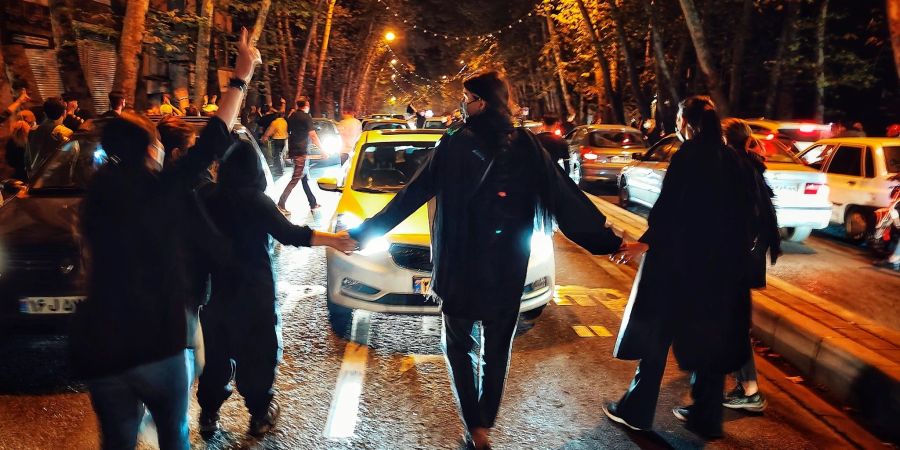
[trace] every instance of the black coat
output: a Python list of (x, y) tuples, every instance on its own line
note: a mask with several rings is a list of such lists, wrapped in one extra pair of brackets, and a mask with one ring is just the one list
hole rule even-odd
[[(606, 225), (606, 219), (572, 181), (561, 172), (531, 133), (523, 129), (513, 130), (509, 123), (480, 114), (469, 119), (465, 125), (455, 132), (448, 132), (410, 183), (381, 211), (351, 233), (360, 243), (387, 233), (431, 198), (437, 199), (432, 232), (433, 269), (432, 292), (441, 302), (443, 312), (451, 316), (479, 320), (491, 319), (518, 311), (531, 250), (530, 241), (536, 220), (545, 210), (553, 213), (563, 234), (594, 254), (607, 254), (619, 249), (622, 241)], [(498, 127), (507, 143), (505, 147), (494, 146), (480, 129)]]
[(751, 309), (748, 270), (755, 231), (750, 224), (753, 219), (753, 188), (746, 183), (752, 171), (738, 153), (720, 142), (704, 143), (689, 139), (675, 154), (668, 169), (659, 198), (650, 213), (648, 229), (641, 238), (650, 248), (639, 271), (624, 318), (615, 350), (615, 357), (622, 359), (640, 359), (662, 342), (672, 339), (675, 355), (683, 369), (727, 373), (740, 367), (750, 355), (747, 343)]
[(772, 265), (774, 265), (781, 254), (781, 239), (775, 209), (771, 199), (776, 195), (765, 181), (764, 174), (766, 167), (762, 158), (756, 154), (743, 151), (747, 158), (746, 163), (754, 169), (748, 173), (753, 176), (748, 180), (748, 184), (755, 189), (756, 215), (757, 219), (756, 224), (759, 231), (751, 253), (750, 278), (750, 287), (755, 288), (766, 288), (767, 252)]
[(208, 167), (212, 160), (231, 145), (231, 137), (222, 120), (212, 118), (202, 132), (195, 147), (177, 163), (159, 173), (152, 173), (142, 167), (130, 167), (111, 163), (101, 168), (92, 179), (82, 206), (81, 227), (84, 246), (90, 257), (87, 300), (80, 305), (75, 315), (70, 343), (75, 371), (87, 378), (113, 374), (177, 354), (187, 347), (187, 331), (185, 308), (195, 302), (196, 293), (190, 279), (192, 214), (195, 206), (193, 191), (198, 175)]

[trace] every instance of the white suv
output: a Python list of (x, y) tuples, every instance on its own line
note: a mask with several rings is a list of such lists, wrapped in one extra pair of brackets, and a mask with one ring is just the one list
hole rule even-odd
[(830, 199), (833, 204), (831, 222), (843, 224), (849, 238), (855, 241), (862, 241), (871, 232), (874, 225), (874, 210), (889, 205), (891, 189), (898, 183), (889, 179), (900, 171), (900, 138), (847, 138), (821, 139), (798, 156), (809, 165), (826, 173), (830, 190)]

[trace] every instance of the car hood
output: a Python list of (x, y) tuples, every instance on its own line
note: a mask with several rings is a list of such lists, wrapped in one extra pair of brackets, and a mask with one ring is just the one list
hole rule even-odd
[(21, 246), (54, 244), (61, 243), (70, 244), (76, 241), (78, 234), (78, 221), (81, 197), (26, 197), (24, 198), (14, 198), (0, 207), (0, 245), (8, 248)]
[[(390, 242), (427, 246), (430, 242), (430, 223), (428, 219), (427, 204), (422, 206), (386, 235)], [(345, 193), (337, 210), (337, 214), (351, 213), (362, 219), (368, 219), (380, 212), (394, 197), (394, 193), (362, 193), (350, 190)]]

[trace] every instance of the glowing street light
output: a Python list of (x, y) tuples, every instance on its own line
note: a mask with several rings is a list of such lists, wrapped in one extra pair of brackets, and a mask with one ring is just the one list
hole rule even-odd
[(387, 32), (385, 35), (385, 40), (389, 42), (395, 41), (396, 37), (395, 33), (391, 32)]
[(390, 62), (391, 65), (395, 65), (399, 62), (398, 61), (395, 57), (395, 59), (392, 59)]
[(460, 60), (459, 63), (461, 65), (465, 65), (465, 61), (464, 60)]

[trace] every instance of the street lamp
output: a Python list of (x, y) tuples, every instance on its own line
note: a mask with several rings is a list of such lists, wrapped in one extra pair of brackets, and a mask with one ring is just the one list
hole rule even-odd
[(395, 41), (396, 37), (395, 33), (388, 31), (385, 35), (385, 40), (389, 42)]
[(395, 65), (399, 62), (398, 61), (395, 57), (395, 59), (392, 59), (390, 62), (391, 65)]

